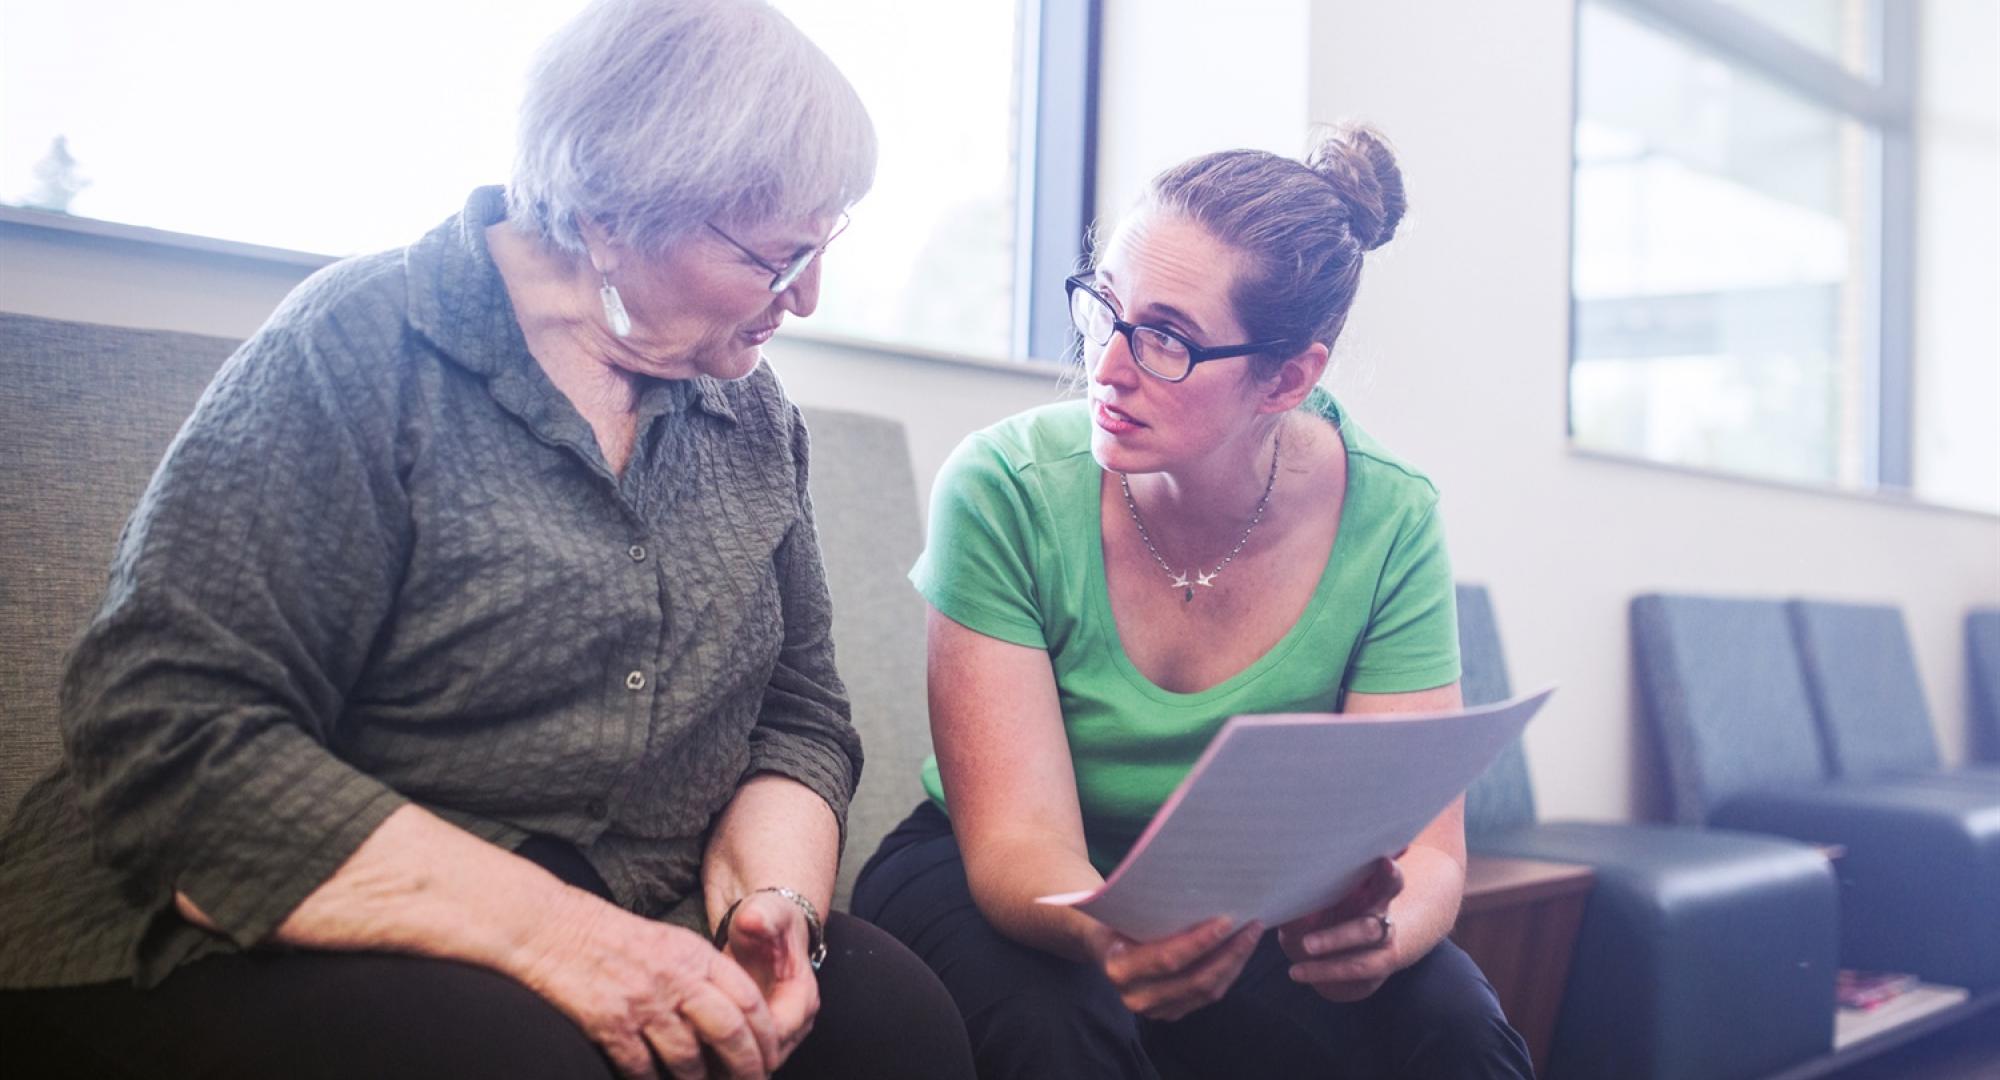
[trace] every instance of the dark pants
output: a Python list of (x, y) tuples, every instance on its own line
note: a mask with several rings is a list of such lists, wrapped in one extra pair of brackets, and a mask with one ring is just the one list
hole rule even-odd
[[(0, 993), (0, 1073), (21, 1077), (426, 1077), (610, 1078), (616, 1075), (608, 1060), (566, 1016), (526, 987), (492, 970), (454, 962), (379, 953), (286, 952), (273, 950), (209, 957), (175, 972), (155, 988), (142, 990), (127, 983)], [(972, 1069), (962, 1027), (948, 995), (921, 962), (881, 931), (858, 919), (834, 912), (825, 927), (829, 954), (819, 974), (821, 1005), (813, 1030), (778, 1075), (784, 1078), (971, 1077)], [(534, 839), (520, 851), (573, 885), (607, 896), (603, 882), (574, 848)]]
[(1504, 1018), (1490, 986), (1470, 959), (1448, 940), (1360, 1003), (1334, 1004), (1287, 977), (1288, 963), (1272, 934), (1267, 934), (1224, 999), (1172, 1023), (1135, 1018), (1100, 971), (1018, 944), (995, 931), (972, 903), (958, 847), (945, 814), (926, 802), (892, 833), (861, 872), (851, 908), (906, 944), (938, 973), (965, 1016), (980, 1077), (995, 1080), (1083, 1077), (1128, 1078), (1183, 1077), (1528, 1078), (1533, 1071), (1525, 1046)]

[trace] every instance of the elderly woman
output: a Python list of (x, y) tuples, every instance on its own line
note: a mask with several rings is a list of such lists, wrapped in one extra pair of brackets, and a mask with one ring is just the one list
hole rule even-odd
[(1128, 941), (1076, 909), (1037, 904), (1036, 897), (1099, 886), (1228, 717), (1239, 713), (1426, 711), (1460, 704), (1452, 583), (1432, 484), (1369, 437), (1318, 384), (1356, 292), (1364, 253), (1389, 241), (1405, 208), (1401, 177), (1388, 147), (1365, 128), (1333, 132), (1304, 163), (1250, 150), (1204, 155), (1161, 174), (1084, 274), (1066, 282), (1088, 372), (1088, 400), (1039, 408), (971, 436), (936, 480), (927, 549), (911, 576), (930, 604), (930, 698), (937, 755), (923, 776), (930, 796), (864, 867), (853, 906), (924, 956), (965, 1012), (981, 1076), (1525, 1077), (1532, 1067), (1475, 965), (1447, 940), (1463, 887), (1462, 801), (1449, 808), (1351, 895), (1286, 927), (1232, 926), (1220, 917), (1158, 942)]
[(828, 910), (844, 815), (862, 760), (829, 641), (829, 606), (807, 490), (807, 433), (759, 351), (785, 317), (815, 310), (822, 253), (873, 176), (874, 132), (856, 95), (827, 58), (760, 0), (600, 0), (546, 46), (525, 101), (516, 174), (407, 249), (346, 261), (312, 277), (224, 367), (167, 454), (121, 540), (105, 602), (75, 650), (62, 690), (63, 764), (28, 795), (0, 857), (0, 1045), (17, 1075), (438, 1076), (950, 1076), (970, 1074), (963, 1032), (941, 985), (880, 930)]

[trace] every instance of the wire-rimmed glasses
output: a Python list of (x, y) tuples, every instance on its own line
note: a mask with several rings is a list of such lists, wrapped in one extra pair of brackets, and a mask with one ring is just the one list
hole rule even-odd
[(774, 275), (768, 285), (768, 291), (773, 294), (783, 293), (793, 284), (849, 225), (849, 217), (843, 213), (826, 240), (795, 255), (781, 267), (775, 266), (711, 222), (706, 224), (708, 228), (741, 252), (756, 265)]

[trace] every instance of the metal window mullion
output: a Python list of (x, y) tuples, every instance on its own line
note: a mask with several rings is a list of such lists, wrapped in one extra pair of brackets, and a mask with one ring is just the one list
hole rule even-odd
[[(1907, 125), (1911, 107), (1910, 85), (1889, 78), (1894, 61), (1885, 54), (1883, 82), (1879, 85), (1849, 72), (1846, 68), (1752, 16), (1710, 0), (1610, 0), (1651, 22), (1681, 33), (1824, 106), (1887, 129)], [(1886, 24), (1910, 19), (1909, 4), (1888, 0), (1883, 18)]]
[(1013, 347), (1018, 356), (1059, 359), (1068, 348), (1071, 333), (1062, 281), (1073, 272), (1084, 247), (1094, 199), (1097, 88), (1101, 0), (1022, 0), (1022, 63), (1014, 294)]
[[(1878, 279), (1880, 283), (1879, 300), (1877, 485), (1907, 489), (1914, 485), (1914, 369), (1917, 169), (1913, 117), (1906, 111), (1897, 123), (1885, 125), (1881, 130), (1882, 148)], [(1909, 108), (1915, 97), (1918, 6), (1891, 0), (1881, 5), (1884, 88)]]

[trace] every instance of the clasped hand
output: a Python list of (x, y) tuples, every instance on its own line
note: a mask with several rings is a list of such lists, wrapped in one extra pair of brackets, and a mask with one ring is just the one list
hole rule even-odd
[[(1141, 943), (1104, 928), (1092, 945), (1100, 966), (1132, 1013), (1152, 1019), (1176, 1020), (1223, 997), (1240, 975), (1264, 929), (1254, 921), (1230, 933), (1230, 919), (1219, 916), (1170, 937)], [(1388, 904), (1403, 888), (1402, 874), (1393, 860), (1383, 857), (1360, 884), (1336, 904), (1283, 925), (1278, 932), (1279, 944), (1292, 963), (1292, 979), (1312, 985), (1324, 998), (1342, 1003), (1367, 997), (1401, 966), (1394, 925), (1386, 920)]]
[(1293, 965), (1289, 972), (1293, 980), (1311, 985), (1322, 997), (1335, 1002), (1352, 1002), (1368, 997), (1404, 965), (1396, 929), (1386, 915), (1391, 901), (1404, 890), (1403, 875), (1394, 860), (1381, 857), (1364, 880), (1334, 905), (1282, 925), (1278, 933), (1279, 944)]
[(819, 1004), (816, 978), (806, 958), (804, 920), (793, 905), (774, 894), (752, 894), (737, 910), (724, 951), (692, 931), (638, 917), (583, 893), (575, 893), (524, 952), (516, 977), (567, 1014), (603, 1050), (623, 1077), (658, 1080), (662, 1070), (680, 1080), (710, 1077), (764, 1078), (777, 1069), (809, 1032)]

